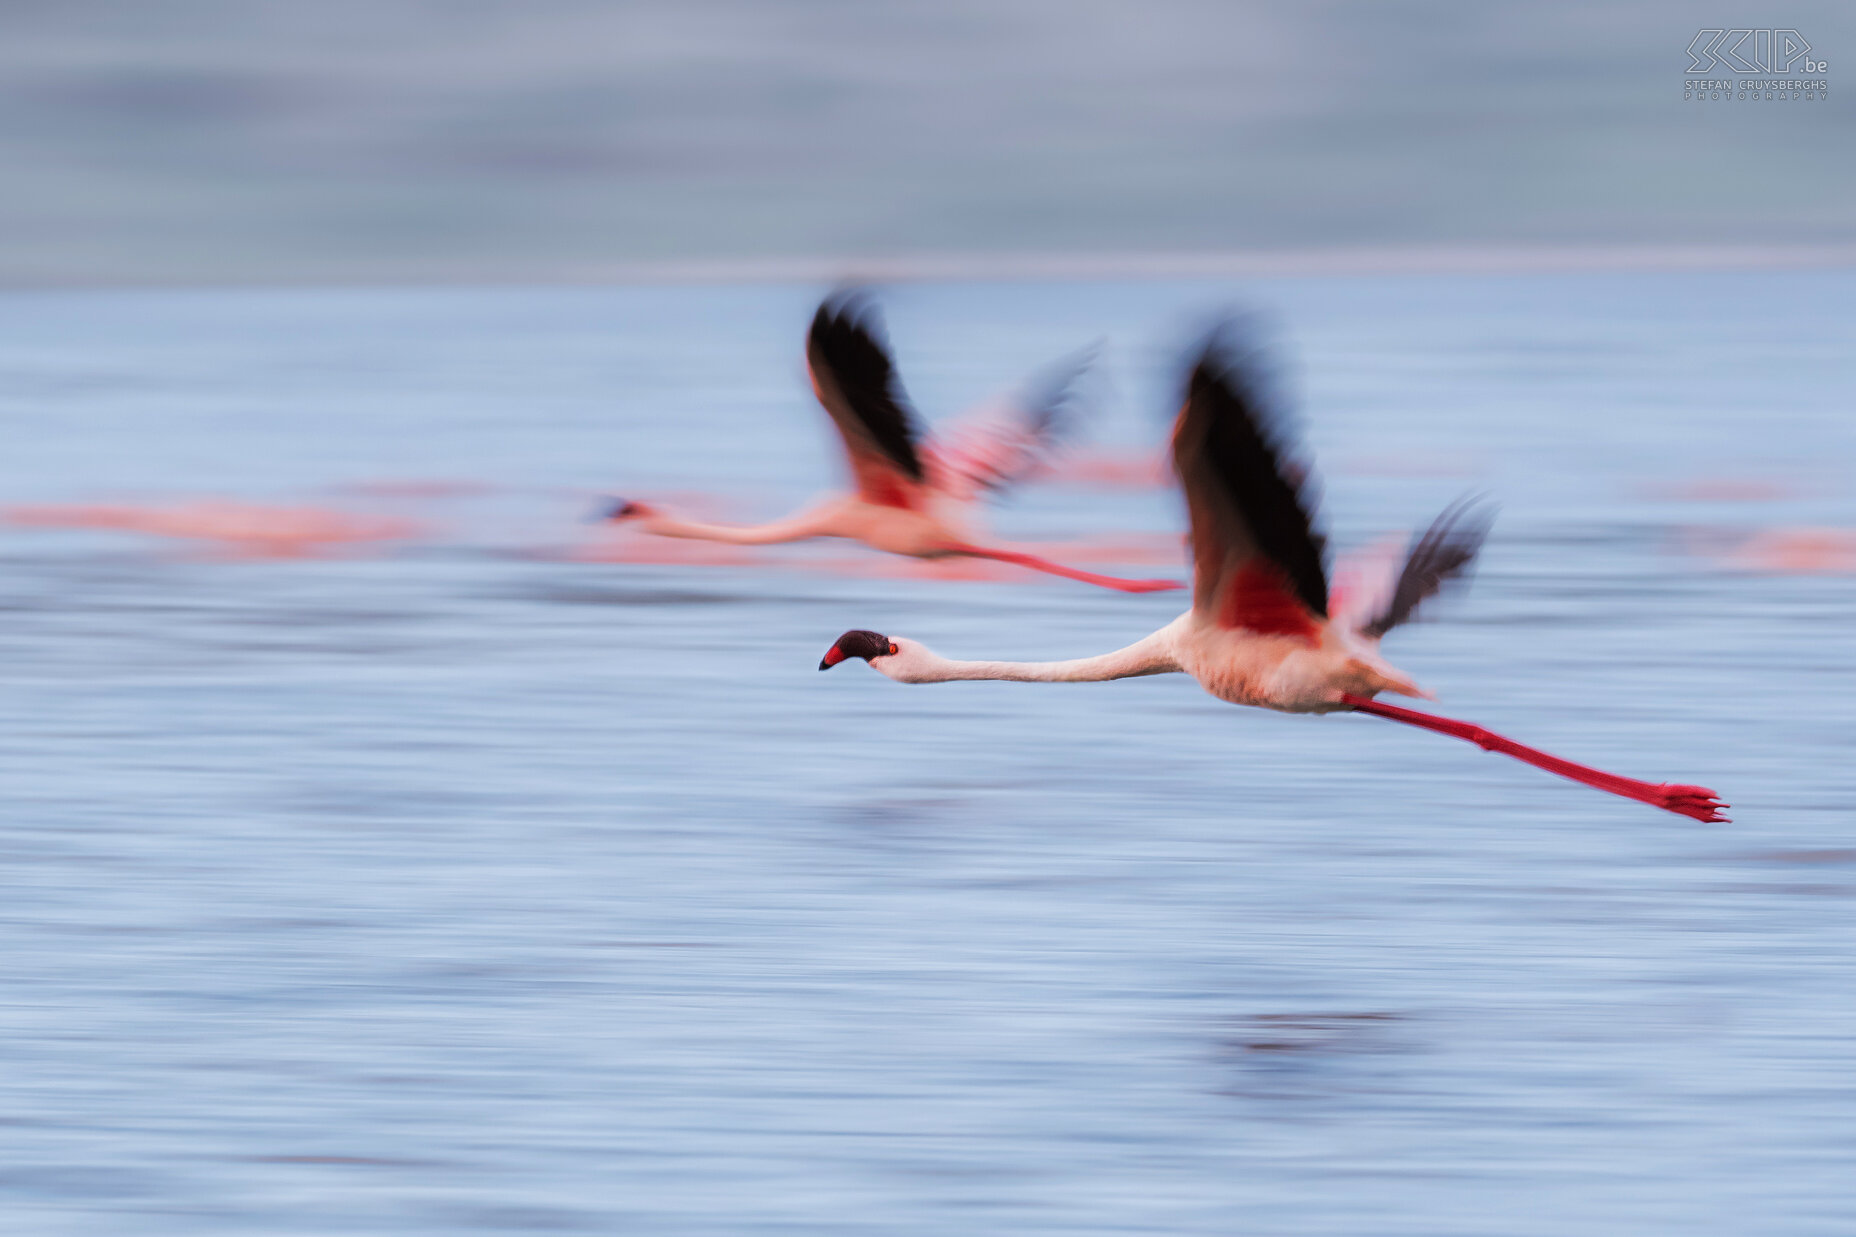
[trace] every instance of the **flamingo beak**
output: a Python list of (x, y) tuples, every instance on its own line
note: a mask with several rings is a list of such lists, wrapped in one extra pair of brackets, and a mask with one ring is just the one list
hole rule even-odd
[(827, 651), (820, 663), (819, 670), (824, 671), (849, 658), (856, 657), (868, 660), (874, 657), (894, 654), (898, 651), (897, 646), (886, 636), (867, 630), (853, 630), (844, 633)]
[(620, 520), (642, 512), (639, 504), (627, 500), (614, 498), (603, 502), (589, 518), (592, 522)]

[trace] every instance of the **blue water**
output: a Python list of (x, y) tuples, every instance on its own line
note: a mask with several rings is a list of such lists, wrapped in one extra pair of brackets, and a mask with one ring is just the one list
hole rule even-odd
[[(1238, 298), (1276, 313), (1342, 545), (1413, 527), (1465, 488), (1495, 494), (1504, 508), (1474, 586), (1387, 645), (1450, 713), (1639, 778), (1706, 782), (1734, 804), (1734, 824), (1698, 825), (1376, 718), (1291, 718), (1223, 706), (1179, 675), (1092, 686), (896, 685), (854, 664), (820, 676), (816, 659), (849, 626), (916, 636), (955, 656), (1074, 656), (1118, 646), (1171, 618), (1178, 597), (1116, 595), (1058, 581), (962, 582), (824, 571), (800, 546), (743, 568), (574, 562), (594, 494), (708, 491), (767, 516), (834, 482), (833, 444), (803, 385), (796, 343), (819, 288), (773, 287), (550, 291), (35, 293), (0, 296), (0, 504), (229, 500), (393, 511), (425, 522), (428, 535), (309, 559), (255, 560), (120, 531), (0, 527), (0, 1214), (20, 1233), (1809, 1234), (1856, 1230), (1856, 574), (1752, 569), (1718, 552), (1765, 528), (1856, 528), (1856, 277), (1846, 272), (902, 287), (884, 295), (905, 376), (930, 416), (960, 408), (1099, 335), (1110, 359), (1093, 442), (1143, 452), (1161, 439), (1178, 350), (1209, 308)], [(999, 533), (1025, 539), (1178, 529), (1170, 492), (1037, 485), (992, 513)], [(1774, 489), (1759, 503), (1671, 497), (1670, 485), (1749, 477)], [(394, 478), (471, 483), (419, 497), (369, 487)]]

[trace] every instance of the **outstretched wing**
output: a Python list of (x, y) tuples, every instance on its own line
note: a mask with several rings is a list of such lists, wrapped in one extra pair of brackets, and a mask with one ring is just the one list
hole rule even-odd
[(1000, 405), (989, 406), (962, 417), (937, 433), (928, 450), (928, 463), (936, 488), (962, 500), (1001, 493), (1035, 473), (1052, 455), (1082, 414), (1087, 401), (1084, 380), (1093, 367), (1101, 347), (1098, 343), (1057, 362), (1035, 376), (1019, 394)]
[(1492, 506), (1471, 495), (1457, 500), (1444, 510), (1424, 533), (1412, 541), (1396, 578), (1389, 589), (1382, 589), (1372, 608), (1359, 611), (1364, 616), (1357, 629), (1364, 635), (1377, 640), (1394, 628), (1411, 620), (1422, 603), (1440, 592), (1447, 583), (1467, 573), (1488, 534), (1495, 514)]
[(1328, 588), (1324, 565), (1325, 540), (1313, 521), (1314, 495), (1307, 471), (1294, 456), (1285, 416), (1270, 397), (1260, 348), (1235, 341), (1228, 327), (1215, 333), (1193, 368), (1173, 438), (1174, 462), (1188, 501), (1195, 572), (1194, 609), (1223, 627), (1314, 638), (1328, 613)]
[(899, 507), (920, 506), (926, 481), (915, 418), (896, 374), (879, 313), (864, 294), (850, 291), (827, 298), (818, 309), (808, 335), (807, 362), (815, 392), (843, 437), (859, 494), (868, 501)]

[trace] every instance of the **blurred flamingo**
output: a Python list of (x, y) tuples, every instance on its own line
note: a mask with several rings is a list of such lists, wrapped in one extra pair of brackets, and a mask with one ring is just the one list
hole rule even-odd
[(1178, 581), (1154, 579), (1130, 580), (1081, 570), (1018, 551), (977, 544), (967, 528), (974, 500), (1009, 487), (1036, 469), (1058, 433), (1076, 380), (1092, 360), (1087, 353), (1061, 366), (1016, 415), (957, 426), (940, 444), (925, 441), (896, 373), (877, 312), (865, 296), (853, 293), (831, 296), (818, 309), (808, 335), (807, 360), (814, 391), (840, 433), (848, 454), (855, 490), (768, 525), (744, 526), (700, 522), (671, 515), (643, 502), (614, 500), (604, 515), (658, 535), (755, 546), (831, 537), (854, 539), (879, 550), (925, 560), (964, 556), (1008, 563), (1120, 591), (1143, 592), (1180, 588)]
[(15, 525), (54, 528), (104, 529), (211, 543), (236, 556), (251, 558), (301, 558), (328, 552), (336, 547), (401, 540), (421, 535), (424, 526), (410, 520), (352, 513), (318, 507), (289, 507), (217, 500), (200, 500), (166, 505), (101, 504), (48, 504), (13, 506), (0, 509), (0, 517)]
[(1706, 787), (1644, 783), (1560, 759), (1465, 722), (1379, 703), (1371, 698), (1381, 692), (1432, 698), (1378, 655), (1381, 637), (1414, 617), (1420, 605), (1470, 566), (1486, 534), (1490, 515), (1473, 501), (1454, 504), (1412, 543), (1401, 566), (1375, 574), (1370, 563), (1356, 567), (1354, 587), (1331, 598), (1324, 563), (1325, 540), (1312, 521), (1313, 501), (1306, 470), (1287, 456), (1286, 435), (1267, 398), (1255, 348), (1236, 348), (1223, 331), (1214, 335), (1192, 371), (1173, 437), (1174, 465), (1187, 497), (1195, 571), (1192, 609), (1134, 645), (1100, 656), (1053, 662), (954, 661), (913, 640), (858, 629), (844, 633), (823, 656), (821, 670), (858, 656), (889, 678), (906, 683), (981, 680), (1048, 682), (1098, 681), (1173, 672), (1190, 673), (1210, 693), (1229, 702), (1294, 713), (1365, 712), (1474, 742), (1575, 781), (1704, 821), (1725, 820), (1719, 798)]

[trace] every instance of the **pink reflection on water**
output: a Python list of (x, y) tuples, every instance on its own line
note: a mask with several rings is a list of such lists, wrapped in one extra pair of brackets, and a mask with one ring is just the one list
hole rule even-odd
[(412, 538), (425, 533), (425, 526), (410, 520), (340, 511), (321, 507), (289, 507), (219, 500), (197, 500), (170, 504), (39, 504), (0, 508), (0, 517), (15, 525), (38, 528), (107, 530), (210, 543), (228, 555), (245, 558), (298, 558), (318, 556), (337, 550)]
[(1782, 526), (1748, 532), (1716, 526), (1685, 526), (1676, 530), (1675, 548), (1684, 553), (1709, 558), (1721, 566), (1733, 570), (1778, 574), (1856, 574), (1856, 529), (1806, 526)]
[(1765, 530), (1754, 534), (1737, 546), (1727, 559), (1728, 565), (1747, 570), (1786, 573), (1827, 574), (1856, 573), (1856, 530), (1825, 527), (1792, 527)]

